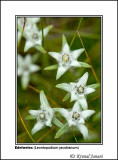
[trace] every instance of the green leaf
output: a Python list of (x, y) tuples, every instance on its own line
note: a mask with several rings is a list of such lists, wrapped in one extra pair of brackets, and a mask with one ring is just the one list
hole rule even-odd
[(40, 45), (36, 45), (36, 47), (35, 45), (36, 49), (40, 51), (40, 52), (45, 54), (46, 52), (42, 46)]
[(44, 37), (47, 36), (48, 32), (53, 28), (53, 25), (50, 25), (48, 26), (43, 29), (44, 35)]
[(32, 63), (36, 63), (40, 56), (40, 54), (38, 53), (34, 54), (33, 53), (32, 59)]
[(68, 92), (70, 92), (70, 84), (64, 83), (60, 83), (62, 84), (58, 84), (54, 87), (56, 87), (60, 89), (62, 89)]
[(99, 121), (101, 117), (101, 112), (99, 112), (93, 117), (93, 121)]
[(32, 115), (29, 115), (24, 119), (29, 120), (36, 119), (36, 116)]
[(83, 62), (79, 62), (81, 66), (86, 68), (90, 68), (92, 67), (88, 64)]
[(69, 127), (67, 122), (66, 124), (61, 127), (58, 131), (55, 136), (55, 139), (58, 138), (63, 134), (69, 130)]
[(67, 93), (65, 97), (64, 96), (63, 101), (65, 101), (70, 98), (71, 94), (69, 93)]
[(53, 120), (52, 120), (54, 124), (60, 128), (64, 125), (55, 117), (54, 116)]
[(58, 68), (58, 64), (54, 65), (52, 65), (45, 68), (43, 69), (46, 70), (54, 70)]
[(94, 89), (100, 86), (100, 84), (98, 83), (90, 85), (86, 86)]

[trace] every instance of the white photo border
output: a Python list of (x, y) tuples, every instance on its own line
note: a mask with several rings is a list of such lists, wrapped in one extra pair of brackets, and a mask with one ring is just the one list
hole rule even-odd
[[(47, 158), (54, 159), (58, 158), (63, 159), (76, 158), (69, 157), (71, 153), (75, 154), (87, 154), (91, 153), (96, 154), (103, 154), (103, 159), (118, 159), (118, 97), (118, 73), (116, 67), (118, 68), (118, 32), (118, 1), (85, 1), (66, 1), (61, 2), (59, 1), (31, 1), (22, 1), (15, 2), (17, 1), (0, 1), (1, 12), (0, 17), (1, 20), (0, 23), (1, 28), (0, 33), (1, 37), (0, 52), (1, 50), (0, 59), (1, 63), (0, 67), (1, 71), (0, 78), (1, 82), (0, 85), (1, 89), (0, 104), (0, 150), (0, 158), (3, 159), (43, 159)], [(100, 145), (84, 145), (78, 144), (79, 150), (52, 150), (43, 150), (45, 149), (35, 150), (25, 149), (23, 150), (19, 149), (15, 149), (15, 146), (22, 146), (16, 143), (15, 139), (16, 129), (15, 131), (16, 124), (15, 120), (16, 110), (16, 103), (15, 99), (16, 93), (15, 83), (16, 79), (16, 48), (15, 41), (16, 37), (15, 34), (16, 30), (14, 29), (16, 26), (15, 20), (17, 15), (23, 14), (26, 15), (30, 13), (35, 14), (40, 13), (39, 15), (45, 15), (45, 6), (48, 8), (46, 14), (50, 13), (50, 15), (58, 13), (65, 14), (76, 14), (80, 15), (84, 13), (90, 15), (103, 15), (102, 21), (103, 23), (103, 36), (101, 40), (105, 44), (102, 47), (104, 53), (103, 58), (103, 69), (104, 74), (101, 83), (104, 84), (102, 89), (102, 93), (101, 100), (104, 96), (104, 99), (102, 108), (104, 111), (103, 120), (104, 129), (102, 130), (104, 139), (102, 139), (103, 143)], [(110, 90), (114, 92), (114, 95), (110, 97), (107, 92), (108, 88), (108, 83), (113, 79), (113, 88)], [(110, 113), (112, 118), (110, 126), (111, 126), (110, 131), (108, 126), (109, 118)], [(114, 72), (110, 72), (112, 77), (108, 77), (107, 71), (112, 68)], [(5, 29), (8, 24), (12, 28), (10, 33), (6, 30)], [(12, 76), (12, 78), (7, 79), (6, 72)], [(36, 9), (30, 10), (31, 4), (32, 3)], [(67, 7), (71, 8), (71, 5), (76, 7), (72, 10), (68, 10)], [(111, 18), (113, 15), (113, 22), (109, 21), (108, 22), (108, 18), (112, 19)], [(10, 66), (6, 66), (6, 62), (8, 62), (8, 65), (10, 64), (9, 59), (12, 63)], [(108, 45), (109, 43), (109, 39), (110, 37), (112, 47)], [(107, 61), (111, 61), (111, 68), (108, 68), (109, 62)], [(112, 58), (111, 56), (109, 48), (112, 49)], [(66, 4), (66, 7), (60, 5), (60, 3)], [(9, 128), (9, 134), (10, 138), (8, 138), (7, 132)], [(12, 69), (11, 73), (9, 73), (9, 69)], [(24, 147), (30, 146), (28, 142), (27, 146), (25, 145)], [(7, 52), (9, 47), (10, 54)], [(8, 19), (6, 24), (5, 22), (7, 17)], [(10, 40), (10, 38), (8, 37), (14, 35)], [(5, 45), (9, 42), (8, 47)], [(63, 10), (59, 10), (61, 6)], [(10, 82), (10, 86), (6, 84)], [(112, 140), (110, 139), (110, 135), (112, 136)], [(34, 142), (33, 146), (37, 146)], [(40, 9), (40, 7), (37, 4), (43, 7)], [(81, 7), (76, 6), (79, 4)], [(44, 146), (45, 142), (41, 145)], [(74, 145), (70, 145), (75, 147), (75, 142)], [(113, 36), (111, 30), (111, 28), (113, 32)], [(8, 55), (8, 58), (4, 57)], [(62, 146), (59, 143), (58, 146)], [(46, 6), (47, 4), (50, 6)], [(51, 10), (50, 8), (54, 8)], [(66, 145), (69, 146), (69, 144)]]

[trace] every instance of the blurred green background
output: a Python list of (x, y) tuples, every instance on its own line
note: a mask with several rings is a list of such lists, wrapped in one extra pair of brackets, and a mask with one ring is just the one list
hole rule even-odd
[[(67, 92), (64, 91), (55, 87), (59, 83), (67, 83), (76, 81), (79, 78), (86, 72), (88, 72), (89, 76), (87, 84), (89, 85), (92, 84), (97, 83), (92, 71), (90, 68), (77, 68), (72, 71), (67, 71), (60, 79), (56, 81), (56, 74), (57, 70), (44, 71), (44, 68), (50, 65), (57, 64), (56, 60), (47, 54), (43, 54), (35, 49), (33, 48), (29, 49), (28, 52), (24, 53), (24, 45), (26, 40), (22, 36), (22, 39), (18, 48), (18, 52), (23, 56), (27, 54), (31, 54), (35, 59), (35, 63), (41, 67), (41, 70), (30, 75), (30, 85), (39, 90), (44, 90), (45, 94), (49, 97), (60, 106), (64, 108), (72, 108), (74, 103), (75, 102), (70, 102), (70, 99), (64, 102), (62, 101)], [(100, 82), (101, 82), (101, 17), (83, 17), (81, 23), (79, 27), (79, 32), (83, 42), (85, 48), (88, 54), (91, 61), (93, 67)], [(81, 18), (82, 17), (43, 17), (43, 28), (49, 25), (53, 25), (52, 29), (49, 33), (44, 39), (44, 44), (43, 46), (46, 52), (52, 51), (59, 52), (61, 51), (62, 43), (62, 33), (66, 36), (68, 43), (70, 44), (76, 31)], [(28, 130), (31, 135), (31, 130), (36, 122), (36, 120), (25, 120), (26, 116), (29, 115), (28, 110), (31, 109), (37, 110), (40, 106), (39, 93), (28, 87), (27, 90), (22, 90), (21, 85), (21, 80), (19, 76), (17, 79), (17, 102), (18, 106), (22, 119)], [(101, 109), (101, 100), (100, 96), (101, 92), (100, 87), (95, 90), (97, 91), (92, 93), (87, 96), (87, 102), (92, 101), (88, 105), (88, 109), (92, 109), (95, 110), (95, 114), (89, 118), (86, 122), (86, 126), (88, 127), (89, 135), (88, 139), (86, 143), (101, 143), (101, 119), (100, 115)], [(60, 129), (57, 127), (52, 128), (46, 127), (32, 136), (35, 142), (42, 143), (76, 143), (71, 128), (69, 133), (65, 133), (59, 139), (54, 139), (56, 132)], [(33, 143), (22, 123), (18, 113), (17, 114), (17, 143)], [(77, 34), (71, 47), (71, 50), (82, 48), (82, 45), (78, 35)], [(79, 144), (85, 142), (82, 136), (79, 131), (74, 132)], [(84, 51), (78, 59), (80, 61), (88, 63), (88, 60)], [(61, 115), (57, 114), (57, 116), (64, 124), (66, 121)], [(49, 102), (52, 108), (59, 107), (50, 101)], [(40, 20), (37, 25), (41, 30), (41, 25)], [(95, 100), (91, 99), (95, 98)]]

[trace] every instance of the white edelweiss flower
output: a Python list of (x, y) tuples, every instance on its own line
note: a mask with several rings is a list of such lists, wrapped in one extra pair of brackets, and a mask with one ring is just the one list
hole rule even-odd
[(58, 112), (67, 120), (69, 127), (74, 126), (76, 126), (79, 131), (80, 131), (84, 138), (85, 139), (87, 139), (88, 135), (88, 130), (86, 126), (85, 125), (85, 120), (89, 117), (95, 113), (95, 111), (93, 110), (86, 110), (82, 111), (79, 105), (78, 101), (76, 101), (72, 109), (71, 110), (70, 112), (69, 110), (62, 108), (57, 108), (54, 110)]
[(37, 25), (35, 24), (40, 21), (40, 18), (32, 17), (27, 18), (23, 17), (19, 17), (18, 20), (18, 28), (21, 30), (23, 28), (24, 24), (24, 19), (25, 21), (25, 26), (24, 30), (26, 31), (27, 30), (31, 30), (33, 26), (33, 25)]
[(32, 134), (32, 135), (36, 133), (38, 131), (42, 129), (46, 126), (52, 127), (52, 124), (51, 123), (53, 118), (54, 112), (50, 106), (46, 97), (43, 90), (42, 92), (41, 90), (40, 95), (40, 99), (41, 105), (39, 110), (29, 110), (29, 113), (34, 116), (36, 116), (34, 117), (38, 120), (37, 121), (33, 128), (31, 132)]
[(79, 79), (78, 79), (77, 83), (72, 83), (74, 82), (68, 83), (70, 84), (64, 83), (56, 85), (56, 87), (64, 90), (70, 93), (71, 95), (71, 101), (78, 101), (81, 106), (84, 110), (88, 108), (87, 100), (86, 99), (86, 95), (87, 95), (95, 91), (96, 90), (88, 86), (86, 86), (86, 83), (88, 79), (88, 72), (87, 72)]
[(30, 79), (30, 74), (39, 70), (40, 68), (38, 65), (32, 64), (32, 59), (31, 55), (26, 55), (24, 59), (19, 53), (18, 55), (18, 76), (21, 76), (21, 82), (23, 89), (26, 89), (29, 83)]
[[(42, 46), (42, 31), (40, 30), (35, 26), (33, 26), (31, 30), (24, 30), (24, 34), (23, 32), (25, 39), (26, 37), (26, 41), (24, 49), (25, 52), (32, 47), (38, 48), (37, 47), (38, 45)], [(47, 36), (48, 33), (52, 28), (54, 26), (50, 25), (48, 26), (43, 29), (43, 33), (44, 37)]]
[(58, 64), (57, 76), (56, 74), (56, 79), (59, 79), (66, 71), (72, 67), (82, 67), (81, 62), (77, 61), (77, 59), (81, 54), (84, 50), (83, 48), (72, 51), (71, 51), (69, 46), (64, 35), (62, 37), (62, 51), (60, 53), (54, 52), (49, 52), (49, 55), (56, 59), (59, 65)]

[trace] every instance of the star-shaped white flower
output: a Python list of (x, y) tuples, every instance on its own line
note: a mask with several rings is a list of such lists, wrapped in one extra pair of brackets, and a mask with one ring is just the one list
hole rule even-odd
[(36, 23), (40, 21), (40, 18), (32, 17), (27, 18), (19, 17), (18, 20), (18, 27), (21, 31), (23, 29), (24, 23), (25, 21), (25, 26), (24, 30), (27, 31), (27, 30), (31, 30), (34, 25), (36, 25)]
[(87, 140), (88, 134), (88, 130), (86, 126), (85, 125), (85, 120), (89, 117), (95, 113), (95, 111), (93, 110), (86, 110), (82, 111), (80, 107), (78, 102), (75, 102), (75, 103), (72, 109), (70, 110), (69, 110), (62, 108), (55, 108), (54, 110), (58, 112), (67, 120), (69, 127), (74, 126), (78, 127), (77, 128), (82, 134), (85, 140), (86, 138)]
[(39, 70), (40, 68), (38, 65), (32, 64), (32, 59), (31, 55), (26, 55), (24, 59), (19, 53), (18, 55), (18, 76), (21, 76), (21, 82), (23, 89), (26, 89), (29, 83), (30, 79), (30, 74)]
[[(33, 26), (31, 30), (24, 30), (24, 34), (23, 32), (25, 39), (26, 37), (26, 41), (24, 49), (25, 52), (32, 47), (38, 48), (38, 46), (42, 46), (42, 31), (40, 30), (35, 26)], [(50, 25), (48, 26), (43, 29), (43, 33), (44, 37), (47, 36), (48, 33), (52, 28), (54, 26)]]
[(34, 116), (37, 120), (37, 121), (32, 130), (31, 133), (34, 134), (38, 131), (42, 129), (46, 126), (52, 127), (52, 124), (51, 124), (54, 114), (54, 112), (50, 106), (46, 97), (44, 93), (44, 91), (40, 91), (40, 99), (41, 105), (39, 110), (29, 110), (29, 113)]
[(88, 72), (87, 72), (79, 79), (78, 79), (77, 83), (72, 83), (74, 82), (68, 83), (70, 84), (64, 83), (56, 85), (56, 87), (64, 90), (70, 93), (71, 95), (71, 101), (78, 101), (81, 106), (84, 110), (88, 108), (88, 106), (86, 98), (87, 95), (95, 91), (96, 90), (88, 86), (86, 86), (86, 83), (88, 79)]
[(82, 62), (77, 61), (78, 58), (84, 50), (83, 48), (72, 51), (71, 51), (69, 46), (64, 35), (62, 37), (62, 51), (60, 53), (54, 52), (49, 52), (49, 56), (50, 55), (57, 60), (58, 64), (58, 68), (57, 72), (56, 79), (59, 79), (66, 71), (72, 67), (80, 67), (84, 66), (89, 67), (87, 66), (91, 67), (87, 64)]

